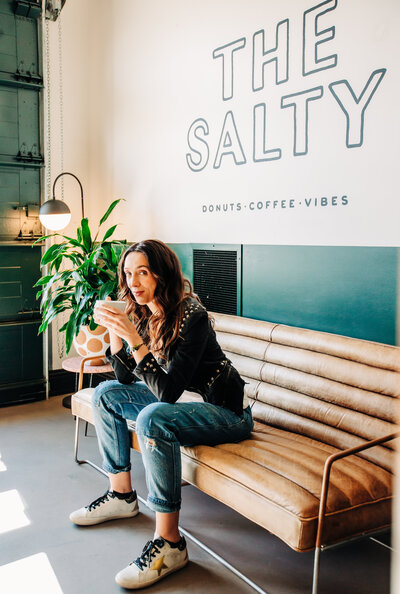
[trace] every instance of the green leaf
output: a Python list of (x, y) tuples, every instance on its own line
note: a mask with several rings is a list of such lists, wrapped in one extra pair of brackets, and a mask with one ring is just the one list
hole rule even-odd
[(51, 233), (53, 234), (46, 235), (39, 238), (33, 242), (31, 247), (35, 246), (36, 244), (45, 240), (51, 237), (57, 236), (60, 234), (56, 233)]
[(51, 265), (52, 269), (54, 267), (57, 272), (58, 272), (62, 262), (63, 258), (63, 256), (62, 255), (58, 255), (55, 259)]
[(102, 242), (103, 242), (111, 236), (114, 232), (117, 226), (118, 225), (115, 225), (108, 229), (103, 238)]
[(53, 278), (53, 275), (47, 275), (45, 276), (44, 276), (37, 281), (33, 287), (39, 286), (47, 284), (50, 279)]
[(67, 237), (69, 236), (61, 235), (66, 239), (67, 239), (70, 244), (75, 247), (80, 247), (82, 250), (84, 246), (77, 240), (73, 238)]
[(90, 331), (91, 330), (95, 330), (97, 327), (98, 326), (94, 321), (93, 317), (91, 317), (89, 324)]
[(74, 314), (72, 314), (67, 324), (66, 329), (66, 334), (65, 338), (66, 344), (66, 353), (68, 354), (72, 346), (74, 335), (75, 337), (77, 327), (76, 326), (76, 320)]
[[(87, 309), (89, 302), (93, 297), (95, 293), (93, 290), (92, 292), (85, 294), (83, 298), (82, 297), (78, 303), (78, 307), (77, 312), (80, 313), (84, 312), (85, 308)], [(93, 308), (93, 307), (90, 306), (90, 312), (92, 312)]]
[(76, 283), (75, 288), (75, 299), (78, 304), (82, 296), (84, 289), (84, 283), (78, 282), (80, 283)]
[(82, 238), (82, 242), (87, 253), (89, 253), (92, 247), (92, 243), (90, 230), (88, 220), (87, 218), (83, 218), (81, 221)]
[(45, 331), (47, 329), (48, 323), (46, 322), (42, 322), (42, 323), (39, 327), (37, 335), (38, 333), (38, 335)]
[(112, 295), (115, 290), (116, 286), (116, 285), (115, 281), (108, 281), (102, 285), (99, 291), (98, 298), (99, 300), (103, 300), (110, 295)]
[(111, 242), (112, 254), (112, 263), (113, 269), (117, 270), (118, 269), (118, 265), (122, 255), (125, 251), (127, 248), (127, 244), (126, 240), (120, 241), (115, 241), (115, 240)]
[(50, 247), (45, 253), (42, 258), (41, 262), (41, 266), (43, 266), (55, 260), (62, 251), (65, 251), (66, 245), (65, 247), (65, 243), (60, 243), (62, 244), (55, 244), (51, 246)]
[(107, 219), (113, 210), (120, 201), (125, 199), (117, 199), (111, 204), (106, 212), (101, 219), (99, 223), (99, 226), (101, 226)]
[(66, 306), (59, 306), (59, 307), (52, 309), (47, 316), (42, 322), (38, 330), (38, 335), (46, 330), (48, 326), (55, 317), (64, 311), (65, 311), (70, 308)]
[(56, 297), (52, 300), (52, 307), (54, 307), (54, 308), (67, 299), (68, 299), (68, 294), (64, 292), (60, 293), (58, 293)]

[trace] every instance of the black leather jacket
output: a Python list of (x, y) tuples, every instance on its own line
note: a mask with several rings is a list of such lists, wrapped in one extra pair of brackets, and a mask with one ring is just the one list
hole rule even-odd
[(206, 310), (195, 298), (187, 297), (179, 338), (169, 351), (167, 364), (163, 365), (149, 352), (138, 365), (125, 347), (113, 355), (107, 350), (106, 355), (114, 370), (117, 380), (124, 384), (132, 383), (138, 379), (144, 381), (153, 394), (162, 402), (174, 403), (185, 390), (199, 393), (205, 401), (228, 408), (240, 416), (243, 412), (243, 390), (244, 382), (237, 371), (223, 353), (217, 341), (215, 333)]

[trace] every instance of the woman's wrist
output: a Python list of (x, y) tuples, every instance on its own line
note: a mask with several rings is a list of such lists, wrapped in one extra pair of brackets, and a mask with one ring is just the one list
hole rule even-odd
[(136, 349), (140, 347), (138, 346), (143, 344), (143, 340), (137, 332), (135, 332), (130, 336), (128, 337), (127, 342), (131, 350), (136, 350)]
[(114, 354), (118, 352), (122, 349), (123, 345), (123, 343), (120, 337), (111, 332), (109, 332), (110, 338), (110, 354)]
[(130, 345), (130, 351), (133, 352), (137, 351), (142, 347), (144, 346), (144, 343), (141, 341), (134, 345)]
[(142, 359), (149, 353), (149, 351), (147, 347), (143, 342), (141, 338), (136, 344), (129, 344), (131, 352), (136, 362), (136, 364), (139, 364)]

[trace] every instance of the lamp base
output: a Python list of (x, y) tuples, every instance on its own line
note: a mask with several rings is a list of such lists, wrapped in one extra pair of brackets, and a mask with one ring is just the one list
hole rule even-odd
[(71, 409), (71, 395), (64, 397), (62, 401), (62, 406), (66, 408)]

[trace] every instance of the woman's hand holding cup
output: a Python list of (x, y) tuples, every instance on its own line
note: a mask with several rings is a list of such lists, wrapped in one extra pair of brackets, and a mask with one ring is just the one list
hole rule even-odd
[[(141, 341), (134, 325), (131, 321), (126, 313), (118, 308), (122, 307), (121, 302), (113, 302), (108, 297), (103, 303), (96, 302), (94, 313), (94, 321), (104, 326), (110, 331), (110, 336), (113, 334), (118, 337), (127, 341), (128, 343)], [(110, 304), (106, 303), (110, 300)]]

